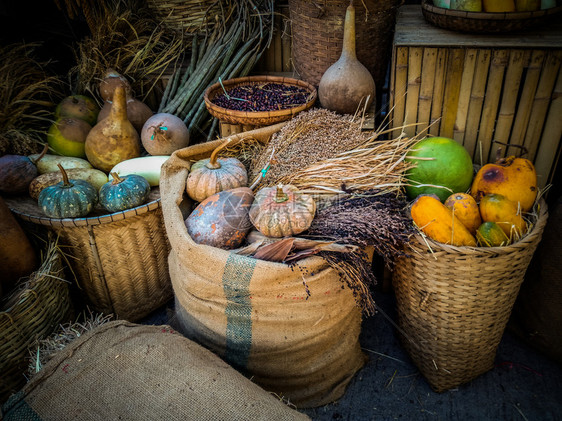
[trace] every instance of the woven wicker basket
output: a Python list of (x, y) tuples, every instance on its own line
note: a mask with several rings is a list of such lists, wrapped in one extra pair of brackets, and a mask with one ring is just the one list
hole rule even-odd
[[(209, 0), (205, 1), (179, 0), (147, 0), (147, 5), (154, 15), (165, 27), (174, 32), (183, 33), (192, 33), (205, 30), (205, 28), (210, 29), (217, 23), (215, 16), (224, 13), (228, 16), (228, 11), (221, 9), (221, 2)], [(226, 3), (223, 2), (222, 7), (227, 7)]]
[[(343, 23), (349, 0), (325, 0), (321, 1), (289, 0), (290, 17), (292, 28), (292, 48), (293, 64), (295, 69), (302, 79), (316, 86), (327, 68), (337, 61), (341, 54), (343, 42)], [(383, 86), (387, 70), (390, 55), (397, 10), (404, 0), (365, 0), (355, 1), (356, 17), (356, 51), (358, 60), (369, 69), (378, 88)]]
[(50, 240), (39, 268), (17, 286), (12, 296), (8, 296), (8, 302), (1, 304), (4, 310), (0, 312), (0, 374), (0, 403), (5, 402), (10, 395), (18, 391), (26, 382), (24, 374), (29, 365), (30, 349), (36, 340), (48, 336), (58, 328), (59, 324), (68, 321), (71, 315), (72, 308), (68, 284), (64, 279), (64, 270), (61, 255), (55, 244), (55, 240)]
[(167, 262), (168, 254), (170, 249), (163, 221), (158, 187), (153, 189), (149, 201), (145, 204), (125, 211), (108, 214), (99, 209), (86, 218), (53, 219), (46, 217), (31, 198), (20, 198), (7, 200), (8, 205), (12, 211), (23, 220), (49, 227), (59, 235), (64, 252), (70, 256), (69, 264), (80, 286), (93, 309), (104, 314), (114, 314), (117, 318), (135, 321), (157, 309), (173, 297)]
[(519, 31), (540, 24), (554, 15), (562, 11), (562, 6), (558, 6), (550, 9), (528, 12), (493, 13), (485, 12), (471, 12), (447, 9), (434, 6), (432, 0), (422, 0), (422, 12), (424, 17), (429, 23), (442, 28), (461, 32), (476, 33), (501, 33), (511, 31)]
[(518, 242), (506, 247), (451, 247), (417, 235), (410, 243), (409, 257), (398, 259), (393, 274), (393, 286), (396, 294), (400, 332), (403, 345), (434, 391), (442, 392), (470, 381), (493, 368), (495, 356), (527, 268), (540, 240), (548, 217), (546, 204), (541, 200), (540, 216), (528, 234)]

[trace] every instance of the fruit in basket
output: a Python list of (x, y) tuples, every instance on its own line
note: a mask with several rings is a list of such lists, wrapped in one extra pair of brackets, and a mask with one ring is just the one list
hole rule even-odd
[(142, 176), (133, 174), (121, 177), (115, 173), (111, 173), (112, 180), (104, 184), (99, 191), (99, 203), (107, 210), (111, 212), (116, 212), (121, 211), (139, 206), (143, 204), (149, 196), (151, 189), (147, 180)]
[(375, 97), (375, 83), (370, 71), (356, 58), (355, 19), (355, 7), (351, 4), (347, 7), (344, 24), (343, 46), (340, 58), (326, 70), (322, 76), (318, 86), (318, 97), (322, 107), (342, 114), (353, 114), (360, 110), (369, 108)]
[(487, 164), (481, 167), (474, 178), (471, 189), (471, 195), (478, 201), (487, 194), (496, 193), (504, 196), (508, 199), (519, 204), (523, 213), (528, 212), (532, 207), (536, 199), (538, 191), (536, 171), (532, 162), (524, 158), (511, 157), (499, 159), (496, 163)]
[(35, 163), (39, 174), (44, 174), (59, 171), (58, 164), (61, 164), (65, 169), (78, 168), (92, 168), (92, 165), (86, 159), (75, 157), (71, 157), (42, 153), (40, 154), (33, 154), (28, 156), (30, 160)]
[(147, 152), (151, 155), (170, 155), (177, 150), (188, 146), (190, 139), (189, 131), (183, 120), (173, 114), (165, 113), (159, 113), (150, 117), (143, 126), (140, 135), (142, 144)]
[(118, 86), (115, 91), (115, 95), (113, 99), (113, 106), (108, 117), (96, 124), (89, 133), (86, 139), (85, 146), (85, 152), (89, 162), (96, 168), (108, 172), (116, 165), (120, 162), (129, 159), (139, 157), (141, 153), (141, 145), (138, 133), (128, 119), (127, 114), (125, 91), (122, 87)]
[(247, 171), (243, 164), (236, 158), (218, 158), (218, 154), (228, 145), (229, 141), (226, 141), (214, 149), (210, 157), (196, 162), (192, 165), (186, 181), (186, 191), (190, 198), (198, 202), (200, 202), (212, 195), (221, 191), (233, 189), (239, 187), (246, 187), (248, 180)]
[(478, 228), (476, 232), (476, 238), (479, 246), (484, 247), (496, 247), (505, 246), (510, 244), (510, 240), (505, 233), (497, 223), (490, 221), (481, 224)]
[(74, 118), (82, 120), (86, 122), (91, 126), (95, 124), (100, 110), (94, 99), (84, 95), (71, 95), (62, 100), (57, 106), (55, 110), (55, 119), (57, 120), (63, 118)]
[(436, 194), (443, 202), (450, 194), (458, 192), (465, 192), (470, 188), (473, 176), (472, 159), (464, 147), (452, 139), (441, 137), (428, 137), (414, 144), (406, 155), (406, 161), (414, 163), (414, 167), (406, 172), (407, 185), (406, 192), (409, 198), (413, 199), (420, 194)]
[[(66, 170), (67, 176), (71, 179), (77, 179), (87, 181), (95, 187), (98, 191), (104, 184), (108, 182), (108, 176), (103, 171), (92, 168), (72, 168)], [(58, 183), (62, 181), (62, 173), (58, 170), (57, 172), (53, 172), (42, 174), (33, 179), (29, 186), (28, 191), (31, 198), (37, 200), (41, 191), (45, 188)]]
[(119, 86), (123, 87), (125, 90), (126, 96), (132, 96), (132, 90), (131, 86), (126, 77), (122, 75), (114, 69), (109, 68), (105, 73), (99, 85), (99, 93), (104, 101), (112, 101), (116, 87)]
[(454, 193), (445, 200), (444, 205), (453, 211), (454, 216), (474, 235), (482, 222), (478, 205), (475, 199), (470, 195), (466, 193)]
[(515, 0), (482, 0), (482, 5), (485, 12), (515, 12)]
[(449, 9), (450, 7), (451, 0), (433, 0), (434, 6), (444, 8)]
[(158, 186), (160, 182), (161, 170), (163, 164), (168, 160), (169, 156), (144, 156), (142, 157), (134, 158), (123, 161), (119, 163), (110, 170), (110, 174), (114, 172), (120, 176), (135, 174), (142, 176), (148, 181), (151, 186)]
[(86, 216), (94, 207), (98, 201), (98, 190), (88, 182), (83, 180), (79, 180), (69, 179), (64, 168), (59, 163), (59, 169), (64, 180), (52, 186), (47, 187), (40, 192), (38, 199), (38, 205), (47, 216), (53, 218), (73, 218)]
[(57, 153), (64, 156), (70, 156), (74, 157), (85, 158), (84, 144), (87, 136), (92, 127), (86, 121), (76, 118), (65, 117), (67, 118), (61, 118), (54, 122), (50, 127), (47, 134), (47, 140), (50, 147)]
[(522, 235), (526, 233), (527, 228), (527, 224), (521, 214), (521, 211), (515, 203), (504, 196), (499, 194), (486, 194), (480, 201), (479, 206), (482, 219), (485, 222), (495, 222), (504, 232), (509, 239), (513, 242), (517, 241)]
[(478, 12), (482, 11), (482, 0), (451, 0), (451, 9), (465, 11), (474, 12)]
[(38, 174), (38, 169), (32, 160), (28, 157), (24, 155), (7, 154), (0, 157), (0, 192), (10, 194), (19, 194), (27, 192), (29, 185)]
[(233, 249), (241, 245), (252, 226), (248, 215), (254, 196), (252, 190), (246, 186), (223, 191), (212, 195), (200, 203), (191, 213), (185, 221), (187, 231), (195, 243), (226, 249)]
[(515, 0), (516, 11), (523, 12), (536, 11), (540, 10), (541, 6), (541, 0)]
[(257, 192), (250, 211), (250, 219), (253, 225), (263, 234), (269, 237), (276, 237), (276, 238), (296, 235), (304, 231), (309, 228), (314, 218), (316, 209), (316, 205), (312, 196), (300, 192), (297, 187), (288, 184), (271, 187), (264, 187)]
[(465, 226), (461, 223), (459, 219), (454, 217), (453, 212), (438, 199), (429, 195), (419, 195), (412, 205), (410, 210), (413, 221), (418, 228), (433, 240), (446, 244), (457, 246), (476, 246), (476, 239)]

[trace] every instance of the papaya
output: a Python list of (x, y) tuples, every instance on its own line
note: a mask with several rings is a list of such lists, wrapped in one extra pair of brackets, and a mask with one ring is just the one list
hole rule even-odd
[(455, 217), (474, 235), (482, 222), (478, 205), (475, 199), (470, 195), (466, 193), (454, 193), (447, 198), (443, 204), (453, 211)]
[(476, 232), (476, 238), (479, 246), (486, 247), (496, 247), (505, 246), (510, 244), (510, 240), (502, 229), (498, 224), (494, 222), (489, 221), (481, 224), (478, 228)]
[(532, 162), (524, 158), (511, 156), (511, 157), (499, 159), (496, 163), (492, 163), (482, 166), (474, 177), (470, 191), (472, 196), (479, 202), (485, 195), (493, 193), (502, 195), (513, 202), (519, 205), (523, 213), (528, 212), (532, 207), (536, 199), (538, 191), (536, 171)]
[(410, 211), (412, 219), (418, 228), (432, 239), (445, 244), (449, 244), (457, 246), (476, 246), (476, 239), (462, 223), (459, 219), (454, 216), (453, 211), (443, 204), (440, 200), (428, 195), (419, 195), (412, 205)]
[(517, 204), (504, 196), (499, 194), (487, 194), (480, 201), (479, 206), (481, 217), (484, 222), (495, 222), (504, 232), (509, 239), (514, 242), (521, 238), (527, 232), (527, 224), (522, 216)]

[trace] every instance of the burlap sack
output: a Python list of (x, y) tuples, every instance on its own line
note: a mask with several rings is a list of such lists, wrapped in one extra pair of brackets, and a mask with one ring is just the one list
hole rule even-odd
[[(319, 257), (306, 258), (295, 267), (237, 255), (226, 250), (195, 244), (188, 234), (184, 222), (186, 212), (182, 213), (186, 180), (191, 160), (207, 157), (221, 140), (209, 144), (197, 145), (176, 151), (164, 166), (161, 181), (162, 204), (166, 229), (171, 246), (169, 261), (170, 274), (176, 299), (176, 314), (182, 331), (189, 337), (209, 348), (265, 389), (301, 407), (311, 407), (323, 405), (341, 397), (348, 383), (366, 361), (359, 344), (361, 313), (349, 288), (344, 288), (340, 276)], [(282, 124), (232, 136), (232, 144), (251, 136), (265, 142)]]
[(111, 420), (161, 420), (165, 421), (208, 420), (305, 420), (310, 418), (290, 408), (239, 373), (211, 352), (171, 330), (170, 326), (143, 326), (124, 321), (116, 321), (100, 326), (72, 342), (60, 352), (17, 394), (12, 396), (3, 407), (4, 421), (51, 420), (55, 421), (76, 420), (90, 421)]

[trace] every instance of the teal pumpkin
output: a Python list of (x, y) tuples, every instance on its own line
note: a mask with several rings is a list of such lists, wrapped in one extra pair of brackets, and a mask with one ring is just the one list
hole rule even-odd
[(58, 166), (62, 174), (63, 181), (42, 190), (38, 198), (38, 204), (45, 214), (52, 218), (73, 218), (86, 216), (94, 207), (98, 201), (98, 193), (96, 188), (88, 182), (83, 180), (69, 179), (63, 167), (59, 163)]
[(133, 174), (121, 177), (116, 173), (112, 171), (111, 175), (113, 179), (102, 186), (99, 192), (99, 200), (101, 205), (107, 210), (111, 212), (116, 212), (132, 208), (143, 204), (149, 196), (151, 190), (149, 182), (143, 177), (139, 175)]

